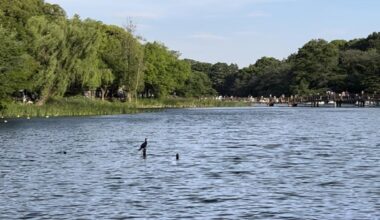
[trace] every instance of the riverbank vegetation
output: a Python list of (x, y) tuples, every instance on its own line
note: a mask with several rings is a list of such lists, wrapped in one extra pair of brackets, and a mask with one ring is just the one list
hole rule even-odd
[[(159, 42), (146, 42), (134, 33), (135, 26), (131, 23), (125, 27), (109, 25), (90, 19), (81, 19), (78, 15), (68, 18), (64, 10), (58, 5), (46, 3), (42, 0), (0, 0), (0, 108), (4, 114), (13, 116), (29, 114), (39, 116), (60, 114), (64, 115), (126, 113), (142, 107), (157, 106), (215, 106), (233, 104), (204, 98), (218, 95), (239, 97), (256, 96), (306, 95), (332, 91), (337, 92), (348, 91), (352, 93), (368, 92), (375, 93), (380, 91), (380, 33), (374, 33), (363, 39), (326, 41), (321, 39), (312, 40), (304, 45), (295, 53), (283, 60), (267, 57), (263, 57), (250, 66), (241, 69), (235, 64), (218, 63), (214, 64), (179, 58), (181, 53), (171, 50)], [(86, 95), (89, 100), (74, 97)]]
[(251, 105), (248, 102), (236, 100), (224, 100), (206, 99), (184, 98), (172, 98), (150, 99), (140, 99), (133, 102), (121, 102), (117, 100), (111, 102), (93, 99), (89, 99), (84, 97), (67, 97), (63, 98), (51, 98), (43, 106), (29, 104), (25, 104), (17, 102), (9, 103), (5, 109), (0, 113), (0, 117), (14, 118), (43, 117), (72, 116), (108, 115), (125, 114), (154, 111), (171, 108), (183, 108), (206, 107), (242, 107)]

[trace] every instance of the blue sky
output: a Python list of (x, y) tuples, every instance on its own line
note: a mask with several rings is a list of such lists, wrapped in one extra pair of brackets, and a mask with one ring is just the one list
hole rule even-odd
[(380, 0), (374, 0), (45, 0), (50, 3), (56, 3), (62, 6), (70, 17), (75, 14), (79, 14), (81, 18), (91, 18), (109, 24), (124, 25), (129, 17), (137, 24), (137, 33), (149, 41), (158, 41), (163, 43), (171, 49), (180, 51), (183, 58), (189, 58), (212, 63), (219, 62), (236, 63), (241, 67), (247, 66), (263, 56), (271, 56), (281, 59), (285, 58), (311, 39), (323, 38), (327, 40), (340, 39), (349, 39), (365, 37), (371, 33), (380, 30)]

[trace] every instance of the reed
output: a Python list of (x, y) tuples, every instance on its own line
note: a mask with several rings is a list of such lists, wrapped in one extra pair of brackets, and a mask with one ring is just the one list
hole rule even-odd
[(211, 99), (170, 98), (162, 99), (141, 99), (131, 102), (109, 101), (105, 101), (90, 99), (83, 97), (68, 97), (66, 98), (56, 98), (50, 99), (44, 106), (39, 106), (32, 104), (12, 103), (8, 104), (6, 109), (2, 110), (0, 115), (7, 118), (26, 117), (41, 117), (64, 116), (82, 116), (105, 115), (128, 114), (151, 111), (151, 110), (169, 108), (184, 108), (207, 107), (227, 107), (248, 106), (249, 103), (238, 101), (222, 101)]
[(6, 109), (2, 113), (4, 117), (8, 117), (12, 118), (17, 117), (39, 117), (62, 116), (82, 116), (101, 115), (124, 114), (130, 113), (134, 113), (138, 112), (138, 109), (128, 103), (93, 100), (81, 97), (72, 97), (68, 98), (55, 98), (48, 101), (45, 105), (41, 106), (30, 104), (12, 103), (8, 104)]
[(237, 107), (250, 106), (250, 103), (245, 102), (241, 101), (223, 101), (210, 98), (206, 99), (206, 98), (202, 99), (190, 98), (168, 98), (164, 99), (144, 99), (138, 100), (137, 105), (138, 108), (189, 108), (212, 107)]

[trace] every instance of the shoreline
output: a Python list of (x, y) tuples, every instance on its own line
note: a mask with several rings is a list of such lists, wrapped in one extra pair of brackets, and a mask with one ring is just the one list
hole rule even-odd
[(107, 101), (95, 100), (82, 97), (72, 97), (68, 98), (62, 98), (49, 100), (45, 105), (39, 106), (32, 104), (12, 103), (8, 104), (6, 109), (0, 112), (0, 119), (37, 118), (64, 117), (100, 116), (103, 115), (114, 115), (133, 114), (170, 109), (196, 108), (217, 107), (247, 107), (252, 105), (249, 103), (238, 101), (223, 101), (207, 99), (202, 100), (200, 99), (173, 98), (167, 99), (145, 99), (134, 101), (130, 103), (117, 101)]
[[(159, 99), (142, 99), (132, 102), (108, 101), (104, 101), (79, 97), (71, 97), (67, 98), (52, 99), (43, 106), (39, 106), (32, 104), (13, 103), (8, 104), (7, 108), (0, 113), (1, 124), (6, 119), (15, 119), (26, 118), (24, 119), (37, 118), (64, 117), (82, 117), (91, 116), (114, 115), (134, 114), (159, 111), (167, 109), (182, 109), (231, 107), (242, 107), (265, 108), (266, 106), (257, 105), (247, 102), (235, 100), (236, 101), (225, 101), (210, 99), (175, 98)], [(288, 106), (281, 106), (269, 107), (267, 108), (295, 108)], [(319, 108), (325, 109), (335, 107), (329, 106), (320, 106)], [(312, 108), (312, 106), (300, 106), (296, 108)], [(347, 106), (341, 108), (360, 108), (356, 106)], [(378, 106), (369, 107), (368, 108), (378, 108)]]

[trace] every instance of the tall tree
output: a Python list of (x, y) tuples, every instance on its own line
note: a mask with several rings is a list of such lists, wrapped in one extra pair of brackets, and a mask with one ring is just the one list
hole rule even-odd
[(183, 87), (185, 82), (189, 77), (191, 73), (191, 68), (188, 62), (179, 59), (179, 54), (169, 50), (163, 45), (159, 43), (155, 42), (153, 43), (147, 43), (145, 46), (145, 63), (146, 67), (145, 72), (145, 92), (154, 94), (157, 97), (164, 97), (168, 95), (172, 94)]
[(306, 94), (322, 92), (328, 90), (328, 83), (329, 79), (332, 75), (336, 74), (339, 58), (339, 51), (335, 44), (330, 44), (324, 40), (312, 40), (303, 46), (294, 57), (293, 80), (292, 90), (294, 94)]
[(14, 93), (20, 90), (27, 89), (31, 88), (31, 83), (29, 78), (33, 73), (36, 70), (37, 66), (33, 59), (26, 53), (25, 47), (22, 42), (16, 39), (16, 34), (12, 33), (0, 26), (0, 89), (0, 106), (4, 107), (4, 103), (2, 105), (1, 103), (6, 101)]
[(69, 31), (67, 43), (68, 50), (68, 55), (64, 62), (64, 68), (69, 76), (72, 86), (90, 90), (95, 90), (100, 88), (102, 92), (102, 98), (104, 101), (105, 92), (107, 88), (114, 80), (114, 76), (110, 67), (106, 65), (103, 59), (103, 54), (106, 47), (107, 47), (106, 34), (104, 30), (104, 25), (99, 22), (88, 19), (81, 21), (77, 15), (69, 23)]
[(54, 21), (50, 21), (46, 18), (42, 16), (30, 18), (27, 27), (32, 37), (30, 44), (32, 55), (37, 61), (40, 66), (39, 70), (35, 76), (36, 88), (40, 95), (39, 105), (43, 105), (48, 99), (50, 97), (54, 95), (63, 95), (66, 91), (66, 89), (70, 83), (69, 78), (62, 68), (62, 57), (67, 57), (67, 51), (65, 50), (67, 42), (67, 23), (65, 19), (61, 19)]
[(230, 77), (230, 76), (238, 72), (238, 66), (235, 64), (231, 64), (229, 65), (225, 63), (217, 63), (213, 65), (208, 73), (211, 80), (213, 84), (213, 87), (219, 94), (224, 95), (229, 95), (230, 87), (232, 85), (230, 80), (228, 82), (227, 79), (232, 79)]
[(135, 97), (137, 92), (143, 89), (143, 73), (144, 67), (143, 62), (144, 50), (142, 46), (136, 38), (130, 33), (119, 27), (113, 26), (107, 26), (105, 31), (106, 33), (106, 37), (107, 47), (103, 48), (103, 56), (104, 61), (113, 71), (115, 78), (115, 89), (121, 88), (127, 92), (128, 98), (130, 101), (134, 95)]
[(380, 54), (374, 49), (372, 49), (368, 51), (352, 50), (348, 50), (342, 53), (341, 58), (341, 66), (347, 74), (347, 81), (346, 79), (347, 90), (352, 92), (359, 93), (362, 91), (375, 92), (380, 92)]

